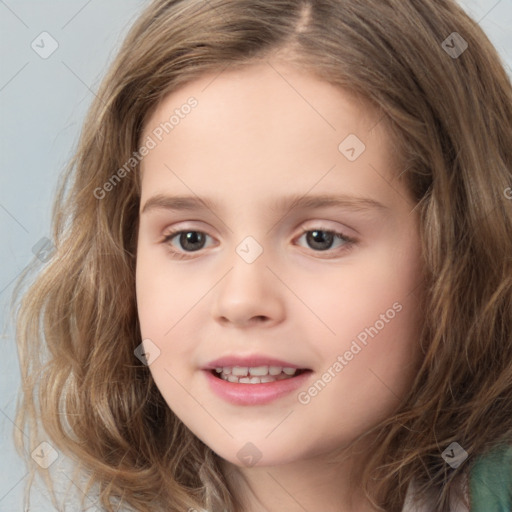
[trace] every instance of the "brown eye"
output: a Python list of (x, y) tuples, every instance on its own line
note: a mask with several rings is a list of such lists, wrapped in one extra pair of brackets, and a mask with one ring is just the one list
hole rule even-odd
[(174, 239), (178, 240), (179, 245), (178, 250), (182, 250), (186, 252), (194, 252), (203, 249), (205, 245), (207, 235), (203, 232), (191, 230), (189, 231), (184, 230), (171, 233), (164, 238), (164, 243), (168, 243), (174, 247), (176, 247), (172, 241)]
[(338, 248), (347, 248), (353, 244), (355, 240), (340, 233), (331, 230), (321, 229), (312, 229), (310, 230), (304, 230), (300, 238), (299, 239), (305, 236), (306, 242), (308, 246), (316, 251), (326, 251), (333, 248), (333, 243), (337, 241), (341, 242), (338, 246)]
[(319, 250), (325, 250), (330, 249), (334, 240), (334, 233), (320, 230), (314, 230), (306, 233), (306, 240), (310, 247)]

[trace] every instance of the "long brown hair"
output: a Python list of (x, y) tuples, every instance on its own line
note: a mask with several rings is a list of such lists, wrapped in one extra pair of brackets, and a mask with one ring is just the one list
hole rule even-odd
[[(460, 477), (468, 472), (475, 459), (500, 444), (512, 445), (512, 201), (508, 192), (512, 183), (512, 86), (496, 51), (481, 29), (453, 0), (155, 0), (145, 9), (128, 34), (89, 111), (75, 156), (64, 176), (54, 208), (54, 255), (19, 302), (17, 332), (23, 384), (16, 422), (30, 430), (29, 447), (20, 434), (17, 440), (20, 452), (32, 451), (46, 437), (88, 472), (89, 489), (96, 485), (104, 508), (112, 512), (121, 503), (138, 511), (239, 510), (214, 452), (193, 435), (165, 404), (146, 366), (133, 355), (141, 341), (135, 299), (134, 275), (140, 186), (137, 154), (145, 121), (164, 96), (200, 76), (261, 61), (281, 51), (300, 68), (359, 96), (378, 108), (403, 164), (397, 171), (417, 201), (426, 275), (424, 324), (420, 341), (424, 354), (419, 371), (397, 413), (372, 430), (378, 434), (362, 483), (373, 501), (385, 511), (399, 511), (409, 484), (416, 481), (418, 493), (437, 492), (436, 510), (448, 511), (448, 497)], [(455, 470), (440, 455), (455, 440), (471, 457)]]

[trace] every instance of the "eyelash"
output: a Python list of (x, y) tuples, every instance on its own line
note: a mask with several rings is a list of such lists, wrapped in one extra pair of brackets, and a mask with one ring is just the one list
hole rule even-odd
[[(303, 228), (298, 238), (299, 239), (307, 233), (316, 232), (322, 232), (334, 235), (333, 243), (336, 240), (340, 240), (344, 242), (340, 250), (338, 247), (338, 252), (344, 253), (352, 249), (357, 242), (355, 238), (347, 236), (340, 232), (325, 228), (319, 227), (307, 229)], [(173, 230), (164, 236), (162, 243), (168, 245), (170, 251), (174, 258), (179, 259), (185, 259), (189, 258), (195, 253), (200, 253), (202, 249), (196, 251), (182, 252), (175, 250), (171, 244), (172, 239), (177, 235), (190, 232), (199, 233), (210, 236), (201, 231), (192, 229)], [(322, 251), (312, 250), (314, 253), (329, 253), (333, 251), (332, 249), (327, 249)]]

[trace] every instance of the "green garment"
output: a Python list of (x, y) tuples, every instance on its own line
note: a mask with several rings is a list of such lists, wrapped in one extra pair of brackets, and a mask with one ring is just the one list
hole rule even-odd
[(488, 454), (479, 458), (472, 469), (470, 477), (471, 512), (512, 512), (512, 446), (506, 446), (494, 450)]

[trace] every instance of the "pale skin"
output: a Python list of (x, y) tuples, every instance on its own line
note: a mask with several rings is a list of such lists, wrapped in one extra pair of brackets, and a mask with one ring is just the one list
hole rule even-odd
[[(374, 510), (361, 492), (357, 475), (365, 461), (364, 450), (348, 452), (341, 462), (328, 465), (330, 457), (395, 410), (401, 397), (409, 390), (420, 356), (418, 337), (421, 313), (416, 297), (421, 282), (422, 266), (417, 214), (396, 166), (381, 116), (345, 92), (287, 64), (275, 62), (203, 77), (166, 96), (146, 124), (143, 139), (193, 95), (199, 103), (141, 162), (142, 187), (136, 275), (138, 309), (142, 338), (151, 340), (161, 352), (149, 368), (166, 403), (189, 429), (221, 457), (231, 486), (244, 504), (244, 512), (310, 511), (367, 512)], [(355, 337), (375, 322), (397, 302), (403, 307), (345, 366), (306, 404), (298, 402), (297, 391), (264, 405), (250, 406), (229, 403), (209, 390), (203, 366), (221, 356), (265, 354), (312, 370), (304, 392), (346, 353)], [(348, 201), (339, 205), (273, 209), (274, 202), (292, 195), (363, 197), (379, 203), (355, 206)], [(215, 209), (171, 210), (161, 203), (145, 207), (156, 195), (205, 197), (215, 202)], [(304, 230), (334, 231), (356, 240), (351, 244), (336, 238), (318, 248)], [(355, 134), (367, 148), (352, 162), (338, 148), (349, 134)], [(250, 235), (264, 252), (249, 264), (235, 250)], [(163, 241), (173, 229), (203, 233), (204, 244), (183, 247), (179, 236)], [(247, 468), (236, 455), (249, 442), (256, 446), (261, 457), (255, 465)], [(183, 255), (180, 260), (170, 250)]]

